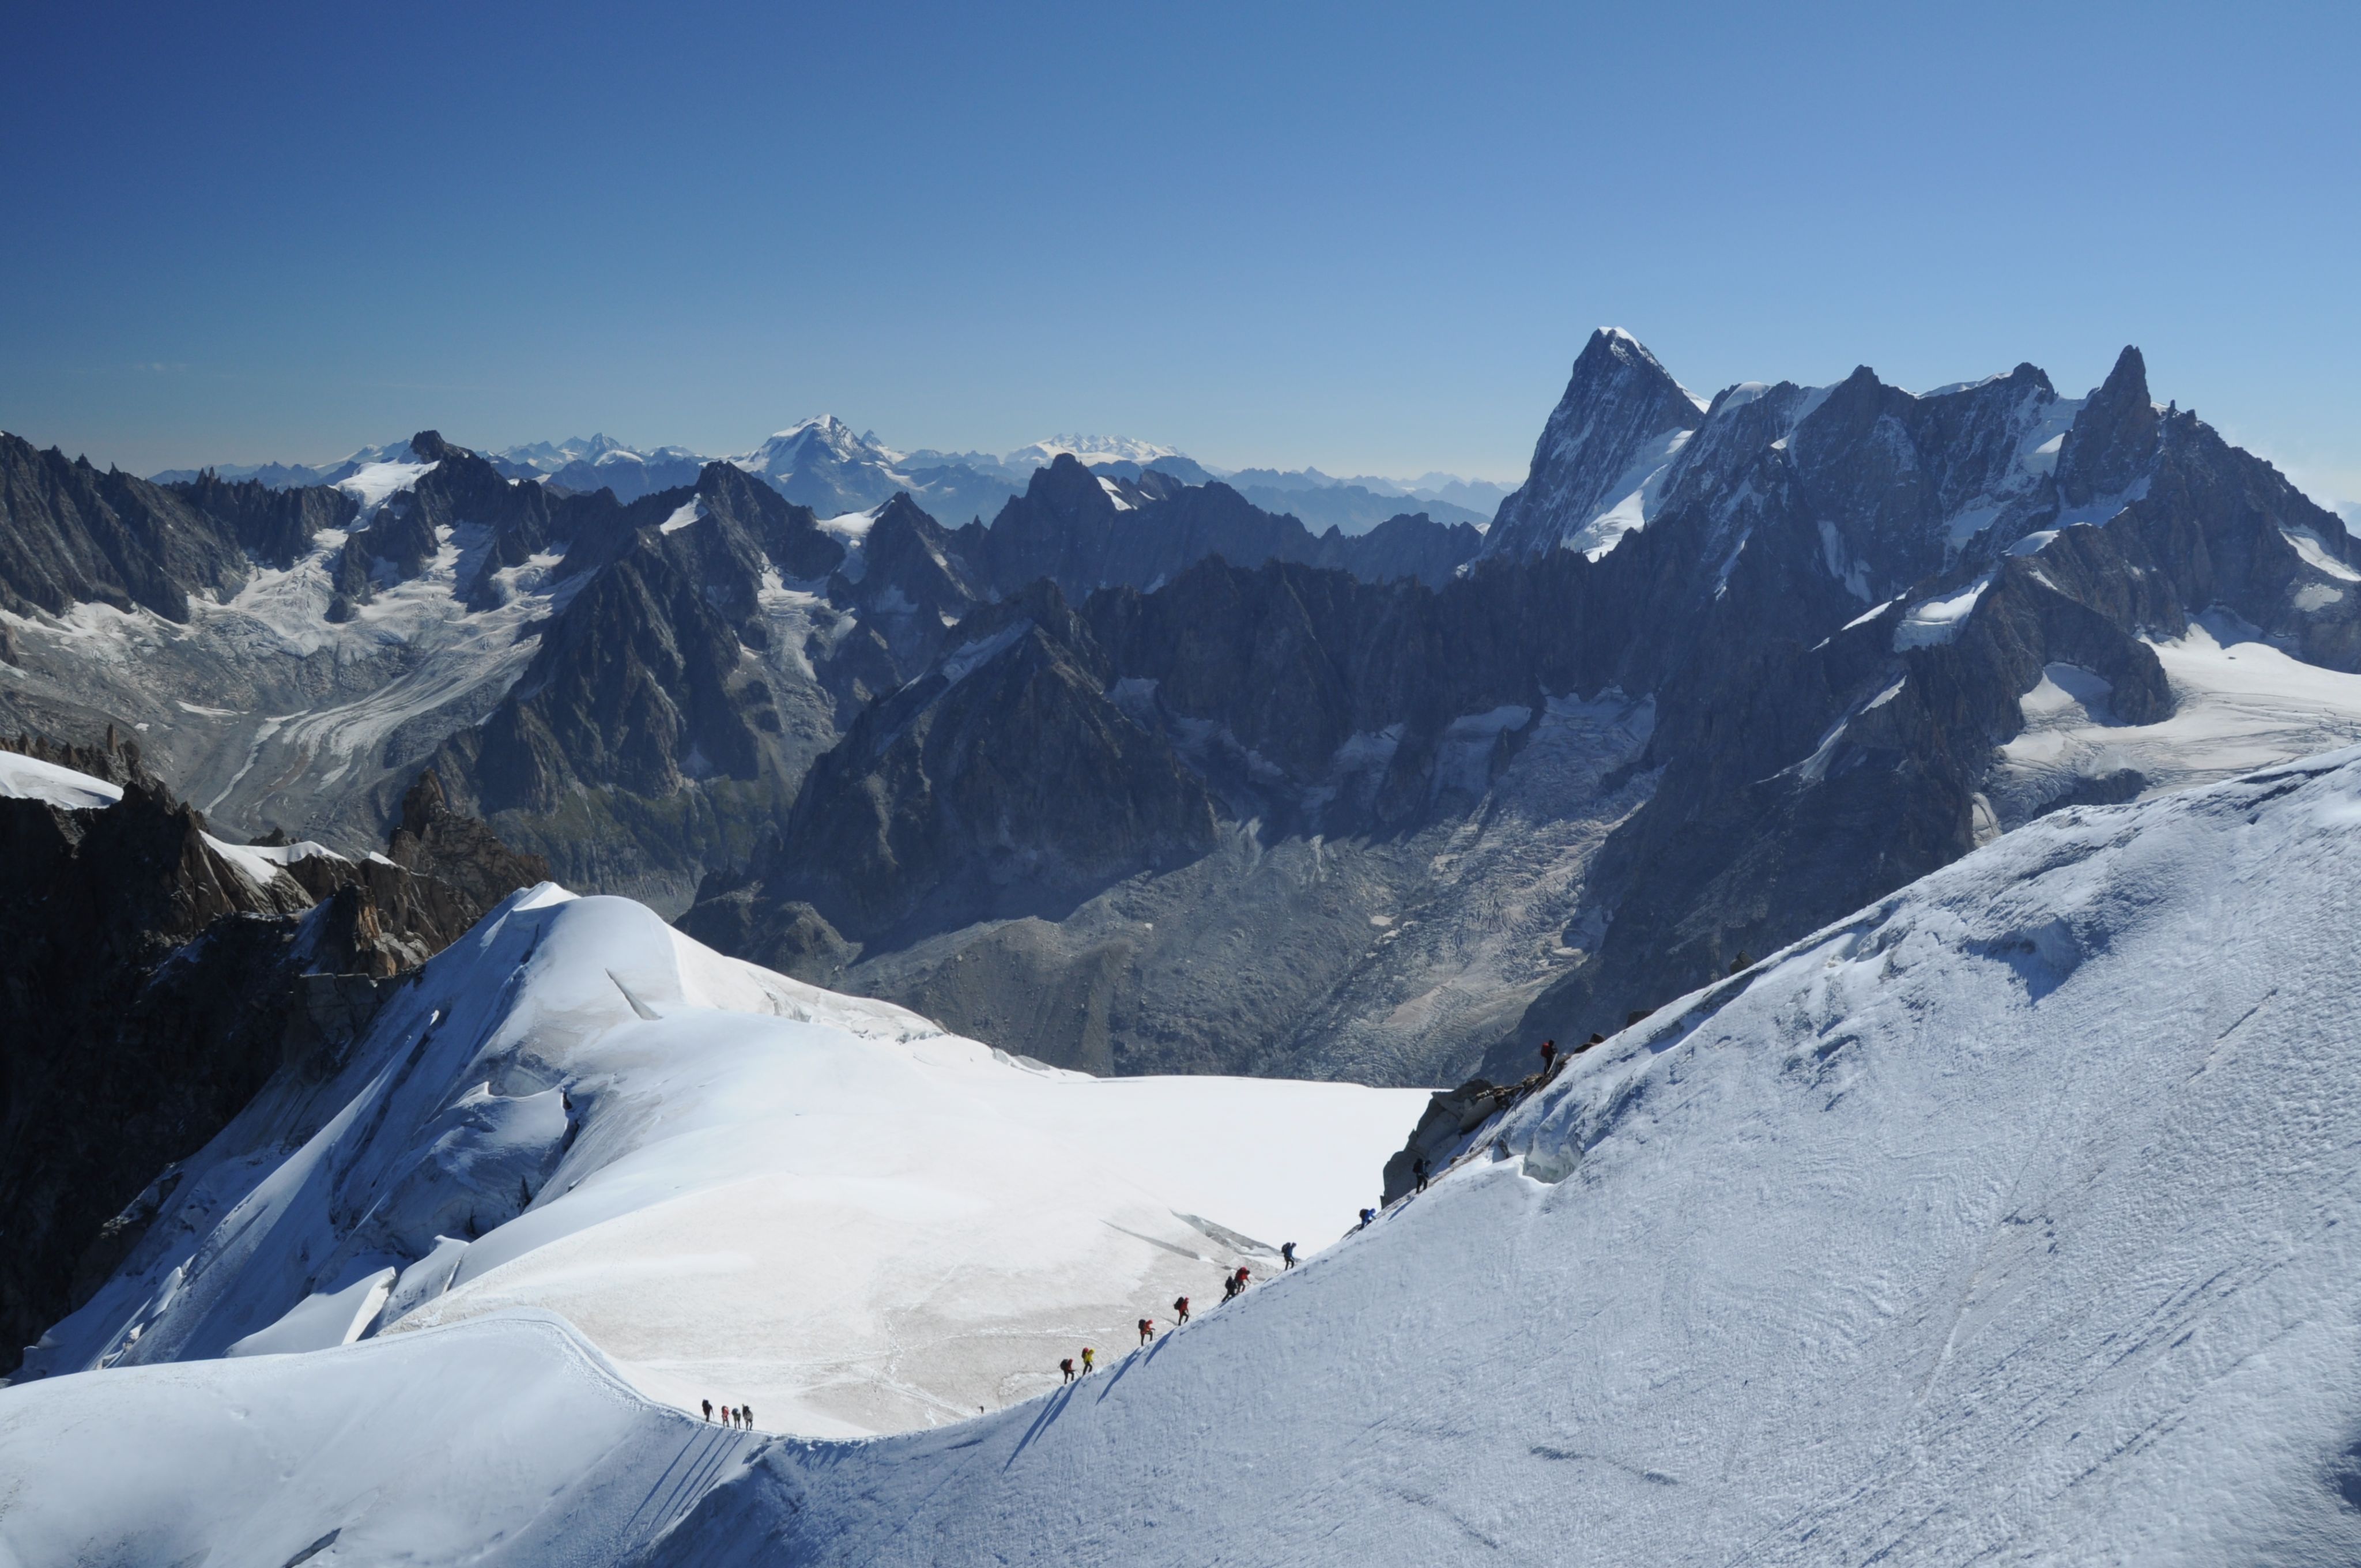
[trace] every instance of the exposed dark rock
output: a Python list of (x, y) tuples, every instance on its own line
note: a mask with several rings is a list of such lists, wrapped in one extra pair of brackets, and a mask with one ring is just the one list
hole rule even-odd
[(194, 479), (164, 487), (201, 513), (226, 523), (243, 548), (256, 559), (276, 567), (286, 568), (310, 549), (314, 536), (323, 530), (347, 528), (358, 512), (358, 503), (350, 494), (330, 486), (273, 488), (255, 480), (224, 481), (206, 469)]
[(2148, 392), (2144, 358), (2136, 347), (2125, 346), (2103, 385), (2091, 397), (2063, 444), (2056, 468), (2059, 493), (2065, 507), (2081, 509), (2103, 497), (2123, 495), (2144, 475), (2156, 453), (2160, 420)]
[(170, 1167), (198, 1151), (282, 1065), (323, 1075), (367, 1024), (386, 987), (469, 927), (488, 906), (475, 895), (517, 859), (421, 795), (412, 860), (472, 874), (471, 891), (386, 861), (310, 857), (259, 883), (208, 843), (202, 817), (146, 773), (130, 746), (97, 750), (31, 742), (17, 749), (124, 783), (122, 800), (102, 810), (70, 810), (27, 799), (0, 799), (0, 1372), (16, 1367), (19, 1348), (86, 1298), (136, 1244), (175, 1179)]
[[(2345, 533), (2271, 470), (2182, 413), (2154, 411), (2136, 350), (2086, 403), (2066, 402), (2031, 365), (1976, 384), (1914, 397), (1861, 369), (1832, 389), (1731, 388), (1704, 414), (1635, 344), (1606, 333), (1591, 344), (1481, 562), (1438, 583), (1380, 582), (1273, 561), (1254, 571), (1209, 557), (1252, 535), (1253, 508), (1216, 486), (1157, 498), (1068, 464), (1043, 470), (991, 529), (961, 529), (951, 543), (990, 589), (1022, 570), (1106, 587), (1081, 601), (1082, 672), (1202, 786), (1227, 833), (1268, 850), (1308, 839), (1351, 860), (1477, 813), (1537, 729), (1532, 717), (1563, 698), (1652, 698), (1653, 733), (1601, 790), (1638, 789), (1637, 805), (1580, 868), (1579, 905), (1554, 948), (1565, 964), (1484, 1061), (1488, 1078), (1521, 1073), (1537, 1039), (1601, 1033), (1947, 862), (2003, 826), (1984, 792), (1998, 751), (2025, 724), (2020, 699), (2062, 665), (2105, 685), (2111, 721), (2150, 725), (2171, 716), (2174, 697), (2148, 640), (2181, 636), (2195, 614), (2224, 606), (2316, 661), (2345, 667), (2360, 650)], [(1289, 930), (1210, 929), (1219, 947), (1191, 957), (1149, 884), (1177, 877), (1049, 785), (1072, 762), (1058, 751), (973, 821), (939, 808), (946, 771), (876, 740), (955, 687), (961, 724), (1000, 737), (999, 777), (1033, 745), (1027, 697), (959, 674), (950, 651), (938, 671), (881, 705), (812, 773), (781, 845), (686, 921), (720, 945), (928, 1008), (956, 1027), (1037, 1029), (1033, 1048), (1064, 1061), (1165, 1064), (1159, 987), (1217, 960), (1261, 1003), (1235, 1036), (1177, 1060), (1227, 1070), (1319, 1070), (1269, 1053), (1350, 1022), (1333, 997), (1381, 956), (1356, 944), (1315, 959)], [(1061, 890), (1047, 898), (1012, 874), (980, 894), (966, 871), (1004, 841), (1058, 850)], [(1650, 462), (1644, 525), (1563, 549)], [(1087, 887), (1083, 865), (1100, 879), (1091, 925), (1058, 913)], [(2121, 777), (2065, 788), (2072, 799), (2120, 798)], [(1189, 545), (1127, 533), (1161, 515)], [(1088, 679), (1065, 686), (1070, 714), (1092, 712)]]
[[(442, 935), (436, 948), (456, 938), (479, 914), (512, 892), (549, 880), (549, 867), (541, 856), (511, 850), (478, 818), (450, 809), (438, 776), (430, 769), (421, 774), (403, 797), (401, 817), (390, 839), (388, 856), (397, 866), (417, 875), (412, 881), (443, 884), (456, 892), (458, 899), (445, 909), (412, 911), (398, 908), (398, 925)], [(476, 911), (455, 929), (448, 929), (452, 918), (467, 908)], [(390, 888), (379, 904), (394, 896)]]
[[(859, 938), (963, 924), (983, 913), (1062, 913), (1077, 896), (1129, 872), (1186, 862), (1210, 848), (1215, 826), (1212, 801), (1163, 739), (1135, 723), (1104, 696), (1110, 675), (1105, 655), (1054, 587), (1045, 582), (963, 620), (944, 664), (864, 712), (841, 744), (809, 774), (785, 830), (788, 849), (772, 867), (767, 890), (774, 903), (813, 906), (835, 931)], [(802, 852), (816, 843), (830, 846), (825, 859)]]

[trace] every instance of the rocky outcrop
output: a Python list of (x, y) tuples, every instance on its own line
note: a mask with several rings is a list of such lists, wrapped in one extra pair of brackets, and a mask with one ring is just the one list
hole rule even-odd
[(255, 559), (282, 570), (306, 553), (319, 532), (348, 527), (358, 512), (358, 502), (345, 491), (326, 485), (273, 488), (258, 480), (225, 481), (207, 469), (192, 479), (164, 486), (199, 513), (225, 522), (242, 547)]
[(456, 820), (423, 792), (404, 850), (417, 863), (468, 875), (464, 890), (428, 871), (321, 854), (294, 860), (286, 873), (261, 877), (213, 846), (201, 816), (143, 771), (135, 751), (28, 745), (27, 752), (123, 780), (122, 800), (102, 810), (71, 810), (28, 799), (0, 798), (0, 1374), (16, 1366), (19, 1349), (82, 1299), (131, 1248), (173, 1183), (172, 1164), (196, 1152), (281, 1066), (324, 1074), (366, 1024), (384, 989), (475, 924), (490, 902), (512, 890), (504, 872), (533, 869)]
[(2062, 444), (2056, 466), (2059, 499), (2067, 508), (2084, 508), (2106, 497), (2124, 497), (2147, 472), (2157, 451), (2161, 414), (2150, 400), (2144, 357), (2136, 346), (2125, 346), (2103, 385), (2092, 395)]
[[(443, 935), (443, 945), (511, 892), (549, 880), (549, 866), (542, 857), (511, 850), (479, 819), (450, 808), (438, 776), (431, 769), (420, 774), (403, 798), (401, 820), (390, 836), (387, 855), (396, 867), (412, 873), (413, 884), (449, 888), (457, 897), (445, 907), (412, 909), (393, 904), (397, 925)], [(456, 929), (449, 928), (455, 918), (469, 909)], [(390, 892), (375, 902), (391, 905)]]

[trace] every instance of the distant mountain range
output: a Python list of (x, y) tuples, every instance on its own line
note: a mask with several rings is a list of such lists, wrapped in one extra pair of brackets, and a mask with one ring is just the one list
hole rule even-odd
[(1601, 330), (1582, 349), (1522, 483), (1483, 532), (1422, 502), (1366, 532), (1307, 526), (1305, 498), (1378, 492), (1305, 472), (1198, 478), (1184, 458), (1097, 437), (1067, 437), (1018, 483), (977, 455), (902, 451), (822, 417), (645, 496), (539, 480), (572, 470), (647, 472), (598, 440), (488, 456), (427, 432), (338, 464), (334, 483), (287, 488), (214, 475), (159, 485), (0, 439), (0, 725), (87, 740), (114, 721), (221, 828), (366, 846), (422, 769), (573, 887), (642, 896), (713, 946), (1087, 1069), (1312, 1073), (1403, 1083), (1523, 1072), (1534, 1037), (1582, 1038), (2048, 812), (2147, 795), (2361, 739), (2361, 554), (2337, 518), (2181, 408), (2154, 403), (2136, 349), (2088, 396), (2063, 396), (2036, 367), (1914, 396), (1862, 369), (1831, 387), (1746, 383), (1695, 397), (1628, 334)]
[[(707, 463), (724, 460), (760, 477), (790, 499), (830, 516), (873, 507), (905, 490), (934, 515), (953, 521), (989, 518), (1060, 455), (1131, 480), (1151, 467), (1195, 486), (1224, 478), (1258, 508), (1296, 516), (1316, 533), (1333, 526), (1346, 534), (1362, 533), (1405, 511), (1422, 511), (1436, 522), (1486, 525), (1510, 487), (1434, 472), (1408, 482), (1362, 476), (1337, 479), (1314, 468), (1226, 470), (1206, 467), (1171, 447), (1122, 436), (1062, 434), (998, 455), (978, 452), (895, 451), (872, 433), (857, 433), (836, 416), (822, 414), (779, 431), (750, 453), (728, 457), (704, 456), (680, 445), (636, 449), (602, 434), (514, 446), (483, 455), (503, 474), (578, 492), (607, 488), (627, 503), (661, 490), (692, 485)], [(227, 481), (253, 480), (271, 488), (336, 485), (401, 449), (399, 443), (361, 449), (338, 462), (317, 466), (273, 464), (166, 470), (149, 477), (159, 485), (193, 481), (205, 472)]]

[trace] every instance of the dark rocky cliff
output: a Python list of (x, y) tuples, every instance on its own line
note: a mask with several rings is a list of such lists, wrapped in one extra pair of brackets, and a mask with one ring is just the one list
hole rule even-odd
[(176, 1162), (199, 1150), (283, 1064), (324, 1065), (366, 1025), (381, 990), (466, 931), (500, 897), (546, 874), (538, 862), (514, 854), (442, 806), (430, 777), (414, 795), (390, 862), (309, 856), (261, 883), (208, 843), (203, 818), (141, 768), (136, 749), (57, 747), (22, 737), (9, 747), (124, 784), (121, 801), (102, 810), (70, 810), (30, 799), (0, 798), (0, 1375), (16, 1367), (21, 1348), (87, 1296), (137, 1240)]

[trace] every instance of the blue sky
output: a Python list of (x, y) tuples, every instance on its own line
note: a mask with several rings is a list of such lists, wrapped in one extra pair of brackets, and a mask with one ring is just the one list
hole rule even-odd
[(430, 424), (477, 446), (588, 433), (736, 452), (799, 416), (829, 409), (898, 444), (998, 449), (1075, 428), (1166, 440), (1213, 463), (1516, 477), (1588, 330), (1626, 325), (1697, 390), (1747, 378), (1835, 379), (1861, 363), (1916, 389), (2036, 361), (2070, 392), (2095, 383), (2125, 341), (2146, 349), (2154, 384), (2334, 499), (2360, 499), (2361, 7), (1227, 5), (456, 5), (19, 6), (0, 141), (11, 215), (0, 241), (0, 425), (126, 467), (330, 455)]

